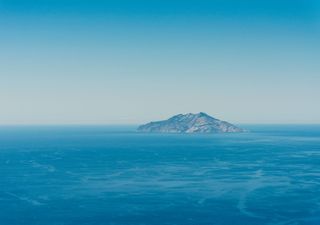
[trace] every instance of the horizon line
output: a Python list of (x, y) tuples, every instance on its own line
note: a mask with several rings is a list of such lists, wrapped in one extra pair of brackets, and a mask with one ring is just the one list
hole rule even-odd
[[(16, 123), (12, 123), (8, 124), (0, 124), (0, 127), (11, 126), (139, 126), (142, 124), (140, 123), (125, 123), (127, 124), (121, 123), (54, 123), (25, 123), (27, 124), (20, 123), (14, 124)], [(320, 121), (319, 123), (234, 123), (232, 124), (239, 125), (320, 125)]]

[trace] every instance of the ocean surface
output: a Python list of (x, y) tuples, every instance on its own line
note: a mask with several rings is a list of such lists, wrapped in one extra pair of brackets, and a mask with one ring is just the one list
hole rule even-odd
[(0, 225), (166, 225), (245, 225), (257, 224), (279, 225), (320, 225), (320, 126), (271, 125), (267, 126), (242, 126), (249, 129), (251, 133), (231, 134), (146, 134), (136, 133), (134, 126), (9, 126), (0, 128)]

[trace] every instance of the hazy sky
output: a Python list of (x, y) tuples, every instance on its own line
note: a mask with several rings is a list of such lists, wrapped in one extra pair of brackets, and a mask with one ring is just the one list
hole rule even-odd
[(165, 118), (174, 114), (204, 111), (216, 117), (236, 123), (320, 123), (320, 0), (213, 0), (209, 1), (193, 0), (117, 0), (111, 1), (85, 0), (0, 0), (0, 124), (60, 124), (91, 123), (95, 124), (138, 123)]

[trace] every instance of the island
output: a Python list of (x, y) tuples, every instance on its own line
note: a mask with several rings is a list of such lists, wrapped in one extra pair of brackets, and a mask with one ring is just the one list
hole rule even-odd
[(153, 133), (230, 133), (245, 132), (245, 130), (234, 125), (230, 123), (214, 118), (203, 112), (192, 114), (194, 113), (183, 114), (179, 114), (172, 117), (166, 120), (147, 123), (138, 127), (138, 132)]

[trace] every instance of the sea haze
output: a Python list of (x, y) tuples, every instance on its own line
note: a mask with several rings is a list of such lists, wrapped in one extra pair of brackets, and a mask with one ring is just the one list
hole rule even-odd
[(247, 126), (241, 126), (251, 131), (247, 133), (227, 134), (148, 134), (135, 132), (136, 126), (10, 126), (0, 128), (0, 224), (11, 225), (99, 225), (103, 224), (122, 225), (164, 225), (263, 224), (273, 225), (280, 224), (320, 224), (320, 125)]

